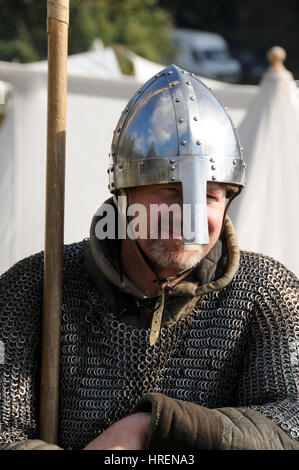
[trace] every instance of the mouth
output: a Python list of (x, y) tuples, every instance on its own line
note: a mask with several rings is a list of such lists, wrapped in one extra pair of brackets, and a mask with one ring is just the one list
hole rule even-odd
[(172, 230), (161, 230), (159, 239), (164, 240), (170, 240), (181, 241), (183, 240), (183, 236), (181, 232), (179, 233), (176, 232)]

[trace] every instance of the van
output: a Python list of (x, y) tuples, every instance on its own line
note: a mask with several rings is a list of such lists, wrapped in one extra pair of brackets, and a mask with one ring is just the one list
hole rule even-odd
[(241, 64), (235, 59), (230, 54), (227, 43), (223, 37), (216, 33), (187, 29), (176, 29), (173, 34), (174, 46), (176, 50), (176, 54), (173, 60), (176, 65), (188, 71), (199, 75), (205, 77), (231, 82), (238, 82), (242, 75)]

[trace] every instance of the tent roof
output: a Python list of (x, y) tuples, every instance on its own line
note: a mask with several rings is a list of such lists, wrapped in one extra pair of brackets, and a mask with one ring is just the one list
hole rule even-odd
[[(68, 57), (68, 74), (70, 75), (99, 77), (104, 78), (118, 78), (122, 76), (121, 70), (118, 63), (114, 50), (111, 48), (106, 48), (99, 46), (97, 46), (86, 52), (70, 55)], [(43, 71), (47, 71), (47, 60), (28, 64), (25, 65), (32, 70)]]

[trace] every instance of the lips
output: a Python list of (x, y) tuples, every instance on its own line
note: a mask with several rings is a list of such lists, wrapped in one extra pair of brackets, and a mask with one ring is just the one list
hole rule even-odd
[(162, 230), (160, 239), (165, 240), (169, 239), (172, 240), (172, 239), (175, 240), (182, 241), (183, 239), (183, 238), (182, 234), (172, 233), (174, 232), (170, 230), (168, 231), (163, 231)]

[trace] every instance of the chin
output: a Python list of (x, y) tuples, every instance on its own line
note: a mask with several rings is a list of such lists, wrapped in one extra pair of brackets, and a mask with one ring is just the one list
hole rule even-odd
[(200, 263), (205, 255), (203, 246), (199, 245), (196, 250), (185, 250), (183, 245), (180, 241), (174, 240), (151, 240), (148, 249), (148, 256), (156, 265), (162, 268), (170, 268), (179, 271), (184, 271), (193, 267)]

